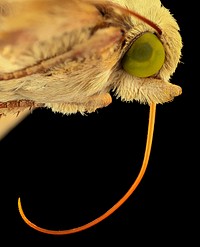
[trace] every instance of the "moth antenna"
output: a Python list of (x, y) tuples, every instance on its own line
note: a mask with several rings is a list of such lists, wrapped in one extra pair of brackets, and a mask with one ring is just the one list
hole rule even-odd
[(19, 212), (22, 218), (29, 226), (38, 231), (46, 234), (57, 235), (63, 235), (70, 234), (82, 231), (87, 229), (97, 224), (105, 219), (113, 213), (130, 197), (137, 187), (142, 179), (145, 173), (148, 163), (150, 155), (153, 137), (155, 119), (156, 111), (156, 104), (151, 102), (149, 116), (148, 130), (146, 144), (145, 152), (142, 165), (139, 173), (136, 179), (130, 188), (126, 193), (116, 204), (103, 214), (92, 221), (76, 228), (65, 230), (50, 230), (42, 228), (36, 225), (29, 220), (25, 215), (23, 211), (20, 198), (18, 198), (18, 206)]
[(155, 23), (147, 18), (132, 10), (125, 8), (122, 7), (118, 5), (115, 5), (111, 3), (111, 5), (113, 5), (124, 13), (127, 14), (131, 15), (144, 22), (156, 30), (160, 36), (162, 33), (162, 31), (160, 27)]
[[(159, 35), (163, 34), (161, 29), (157, 24), (145, 17), (136, 12), (137, 11), (131, 10), (130, 9), (120, 6), (119, 4), (108, 2), (107, 5), (111, 5), (110, 6), (115, 8), (116, 9), (120, 10), (122, 13), (126, 14), (131, 15), (144, 22), (156, 30)], [(96, 1), (96, 4), (101, 4), (101, 1)], [(94, 0), (88, 0), (88, 2), (92, 2)]]

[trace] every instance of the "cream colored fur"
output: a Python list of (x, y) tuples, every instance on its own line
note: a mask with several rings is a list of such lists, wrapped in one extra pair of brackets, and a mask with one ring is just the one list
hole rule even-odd
[[(152, 27), (133, 16), (126, 15), (116, 8), (109, 6), (109, 1), (98, 1), (98, 5), (106, 10), (107, 16), (100, 13), (95, 1), (75, 0), (70, 1), (60, 0), (13, 0), (5, 1), (1, 0), (0, 6), (0, 102), (27, 100), (32, 101), (36, 104), (43, 104), (51, 109), (65, 114), (91, 112), (100, 107), (106, 106), (112, 102), (108, 92), (114, 91), (116, 96), (125, 101), (131, 101), (135, 100), (141, 103), (164, 103), (172, 100), (176, 96), (181, 95), (181, 88), (169, 82), (181, 58), (182, 42), (177, 22), (168, 10), (163, 6), (159, 0), (137, 0), (133, 1), (125, 0), (116, 0), (112, 2), (128, 8), (144, 16), (159, 26), (163, 33), (159, 37), (165, 49), (166, 55), (165, 63), (157, 75), (147, 78), (138, 78), (130, 75), (122, 69), (120, 62), (130, 43), (136, 37), (144, 32), (156, 32)], [(0, 114), (5, 114), (9, 111), (17, 112), (23, 109), (20, 107), (15, 109), (0, 108)], [(22, 71), (23, 76), (19, 77), (18, 71)], [(121, 47), (123, 42), (125, 46)], [(9, 76), (13, 77), (7, 80)]]

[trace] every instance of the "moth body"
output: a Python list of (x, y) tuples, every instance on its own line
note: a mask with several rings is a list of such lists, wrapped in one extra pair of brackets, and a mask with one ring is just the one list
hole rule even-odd
[[(182, 44), (178, 24), (167, 9), (158, 0), (114, 1), (98, 1), (74, 0), (70, 1), (60, 0), (32, 0), (28, 1), (18, 0), (14, 1), (10, 0), (0, 3), (0, 102), (28, 101), (27, 107), (33, 102), (33, 107), (41, 106), (50, 108), (54, 111), (69, 114), (79, 112), (83, 113), (92, 112), (111, 103), (110, 91), (114, 91), (115, 96), (124, 101), (137, 101), (141, 103), (164, 103), (172, 100), (181, 93), (181, 88), (169, 82), (171, 77), (180, 61)], [(153, 75), (143, 78), (131, 75), (123, 69), (121, 61), (133, 43), (143, 34), (148, 32), (153, 33), (160, 39), (165, 51), (165, 62), (159, 71)], [(127, 14), (118, 8), (118, 4), (125, 9), (127, 8), (146, 17), (158, 26), (163, 33), (159, 34), (147, 23)], [(0, 107), (0, 114), (5, 114), (10, 111), (15, 113), (26, 108), (23, 102), (23, 107)]]

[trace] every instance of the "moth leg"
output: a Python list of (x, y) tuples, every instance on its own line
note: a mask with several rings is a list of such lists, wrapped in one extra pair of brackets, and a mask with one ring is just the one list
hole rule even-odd
[(87, 112), (92, 112), (99, 108), (102, 108), (107, 106), (112, 103), (112, 99), (110, 94), (109, 93), (105, 93), (105, 94), (96, 95), (89, 97), (89, 98), (85, 105), (87, 110)]
[(26, 110), (30, 111), (30, 112), (34, 110), (35, 108), (42, 107), (45, 105), (43, 104), (37, 103), (33, 101), (29, 100), (13, 100), (15, 101), (1, 102), (0, 103), (0, 117), (3, 116), (7, 116), (9, 114), (13, 115), (12, 114), (17, 116), (20, 112), (22, 112)]
[(86, 102), (82, 103), (74, 103), (76, 102), (68, 103), (49, 103), (44, 105), (48, 108), (51, 108), (53, 112), (60, 112), (67, 115), (79, 112), (82, 114), (86, 113), (90, 113), (96, 111), (96, 109), (105, 107), (109, 105), (112, 101), (111, 95), (109, 93), (105, 93), (103, 94), (95, 95), (88, 97), (88, 99)]

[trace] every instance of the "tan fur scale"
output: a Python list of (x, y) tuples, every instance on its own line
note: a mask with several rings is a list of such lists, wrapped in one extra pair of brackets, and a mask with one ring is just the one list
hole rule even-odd
[[(121, 0), (110, 1), (62, 0), (0, 0), (0, 102), (21, 101), (33, 102), (33, 107), (43, 106), (64, 114), (92, 112), (111, 103), (110, 91), (114, 91), (116, 96), (125, 101), (137, 100), (141, 103), (162, 103), (170, 101), (176, 96), (181, 95), (181, 88), (169, 82), (170, 78), (175, 71), (181, 57), (182, 43), (177, 23), (168, 10), (162, 6), (159, 0), (135, 0), (131, 1)], [(120, 62), (127, 49), (137, 36), (144, 32), (156, 32), (152, 27), (132, 16), (126, 15), (109, 3), (109, 1), (128, 8), (144, 16), (158, 25), (163, 32), (159, 37), (164, 46), (166, 53), (165, 63), (157, 75), (147, 78), (138, 78), (128, 74), (122, 68)], [(5, 115), (9, 112), (16, 112), (15, 108), (0, 107), (0, 113)], [(20, 111), (31, 106), (16, 108)]]

